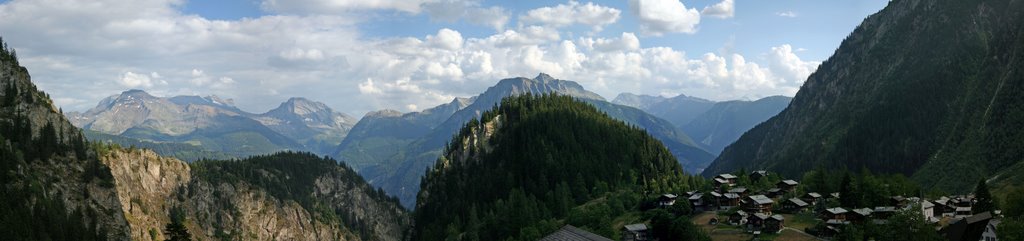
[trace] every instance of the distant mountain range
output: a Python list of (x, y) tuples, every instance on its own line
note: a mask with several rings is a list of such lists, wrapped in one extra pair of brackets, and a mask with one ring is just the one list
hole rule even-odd
[(715, 157), (700, 147), (687, 135), (669, 122), (634, 108), (607, 102), (599, 95), (586, 90), (575, 82), (555, 79), (545, 74), (541, 74), (534, 78), (512, 78), (502, 80), (479, 95), (468, 99), (461, 99), (420, 112), (402, 114), (395, 111), (383, 111), (371, 113), (359, 121), (335, 154), (336, 158), (353, 166), (371, 183), (400, 198), (404, 205), (413, 206), (423, 172), (436, 161), (445, 145), (463, 125), (493, 107), (506, 97), (527, 94), (539, 94), (554, 93), (575, 97), (596, 107), (614, 118), (644, 129), (668, 147), (687, 171), (698, 172)]
[(348, 115), (336, 112), (322, 103), (312, 101), (302, 98), (291, 98), (274, 109), (262, 114), (254, 114), (243, 111), (234, 106), (232, 101), (219, 98), (215, 96), (201, 97), (197, 96), (155, 97), (141, 90), (129, 90), (102, 100), (97, 106), (83, 113), (71, 112), (66, 114), (73, 124), (84, 129), (106, 134), (154, 142), (184, 143), (199, 146), (210, 151), (220, 152), (239, 157), (269, 153), (284, 150), (307, 151), (323, 154), (329, 153), (341, 142), (356, 120)]
[(612, 103), (635, 107), (669, 121), (691, 137), (703, 148), (715, 155), (719, 154), (726, 146), (734, 142), (741, 135), (758, 124), (776, 115), (789, 104), (791, 98), (783, 96), (772, 96), (753, 101), (738, 100), (717, 102), (684, 95), (669, 98), (660, 96), (640, 95), (628, 93), (622, 93), (614, 99)]
[(1024, 76), (1020, 71), (1024, 65), (1024, 17), (1022, 1), (980, 1), (936, 0), (932, 1), (893, 1), (881, 11), (865, 19), (842, 43), (832, 56), (811, 74), (787, 108), (778, 115), (752, 129), (723, 151), (716, 161), (704, 172), (705, 177), (746, 168), (773, 170), (794, 178), (813, 168), (867, 170), (878, 173), (899, 173), (911, 176), (926, 188), (954, 192), (970, 191), (980, 179), (998, 176), (997, 180), (1019, 180), (1019, 170), (1024, 151)]

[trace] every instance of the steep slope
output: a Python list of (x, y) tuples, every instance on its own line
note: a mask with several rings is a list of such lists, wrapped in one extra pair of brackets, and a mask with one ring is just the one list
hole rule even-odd
[(185, 226), (196, 239), (204, 240), (402, 240), (411, 220), (397, 201), (370, 187), (350, 168), (337, 165), (335, 161), (307, 154), (287, 153), (253, 157), (238, 161), (202, 161), (190, 165), (177, 159), (160, 157), (147, 150), (112, 149), (104, 152), (103, 162), (111, 167), (124, 213), (128, 218), (132, 240), (165, 239), (163, 229), (176, 215), (185, 221)]
[(237, 156), (244, 156), (269, 153), (282, 150), (301, 150), (324, 154), (330, 153), (342, 140), (355, 121), (350, 117), (332, 110), (322, 103), (311, 101), (301, 98), (293, 98), (283, 103), (277, 108), (262, 114), (253, 114), (238, 109), (230, 99), (225, 100), (215, 96), (201, 97), (197, 96), (155, 97), (141, 90), (131, 90), (107, 98), (85, 113), (67, 113), (68, 117), (76, 126), (106, 134), (154, 142), (166, 142), (192, 144), (208, 151), (225, 153)]
[(866, 19), (808, 79), (789, 106), (777, 116), (751, 130), (726, 149), (703, 174), (710, 175), (743, 167), (774, 170), (792, 177), (817, 166), (858, 169), (863, 167), (876, 172), (892, 172), (912, 174), (927, 187), (942, 188), (949, 191), (966, 191), (980, 178), (1019, 162), (1024, 154), (1024, 133), (1020, 123), (1024, 122), (1021, 108), (1024, 104), (1024, 75), (1020, 74), (1020, 66), (1024, 66), (1024, 11), (1024, 1), (899, 0), (890, 2), (886, 8)]
[(717, 102), (708, 110), (681, 127), (683, 131), (713, 154), (719, 154), (727, 145), (731, 144), (747, 131), (781, 112), (789, 103), (792, 98), (783, 96), (772, 96), (753, 101), (731, 101)]
[(0, 237), (6, 240), (128, 240), (128, 227), (117, 198), (110, 171), (103, 165), (86, 143), (80, 132), (63, 117), (48, 95), (38, 90), (32, 81), (26, 68), (19, 66), (15, 53), (0, 41), (0, 89), (0, 150), (0, 213)]
[[(453, 113), (446, 121), (432, 128), (420, 138), (406, 139), (407, 143), (403, 142), (389, 142), (399, 148), (375, 153), (389, 155), (372, 157), (372, 160), (383, 160), (358, 170), (373, 184), (400, 198), (403, 204), (412, 207), (423, 171), (432, 165), (443, 149), (444, 145), (465, 123), (497, 105), (504, 97), (531, 94), (557, 93), (571, 96), (592, 104), (602, 111), (615, 118), (644, 129), (663, 142), (689, 170), (698, 171), (709, 163), (715, 157), (699, 147), (687, 136), (668, 122), (634, 108), (607, 103), (598, 95), (585, 89), (575, 82), (555, 79), (545, 74), (541, 74), (532, 79), (519, 77), (501, 80), (496, 85), (489, 88), (482, 94), (473, 98), (471, 104)], [(343, 156), (338, 158), (346, 163), (350, 160)]]
[(388, 157), (394, 156), (400, 149), (425, 136), (433, 129), (449, 118), (456, 112), (464, 108), (474, 101), (473, 99), (457, 98), (452, 102), (419, 112), (408, 113), (404, 114), (393, 110), (385, 110), (367, 113), (352, 129), (336, 149), (333, 155), (343, 161), (362, 172), (364, 168), (380, 165), (388, 166), (392, 163), (385, 163)]
[(555, 95), (507, 97), (496, 109), (482, 113), (480, 121), (470, 120), (457, 134), (424, 178), (417, 200), (416, 223), (412, 239), (417, 240), (444, 240), (459, 237), (468, 240), (534, 240), (566, 223), (594, 230), (606, 230), (612, 227), (564, 220), (576, 206), (622, 193), (636, 199), (642, 192), (657, 193), (687, 190), (691, 180), (684, 174), (677, 161), (660, 142), (640, 129), (611, 118), (593, 106), (568, 96)]
[(269, 128), (302, 144), (308, 149), (316, 153), (329, 153), (340, 144), (357, 120), (344, 114), (336, 112), (323, 103), (311, 101), (307, 99), (295, 97), (288, 100), (276, 108), (254, 118)]

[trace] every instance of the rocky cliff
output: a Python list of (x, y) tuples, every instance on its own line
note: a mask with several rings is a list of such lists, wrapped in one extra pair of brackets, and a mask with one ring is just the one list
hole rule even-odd
[[(123, 212), (130, 227), (130, 235), (133, 240), (164, 240), (162, 230), (171, 220), (172, 211), (184, 213), (185, 225), (194, 237), (201, 240), (212, 240), (225, 238), (245, 240), (401, 240), (410, 221), (406, 213), (397, 204), (380, 198), (380, 194), (349, 176), (353, 171), (343, 168), (335, 168), (295, 184), (310, 192), (277, 192), (274, 180), (280, 181), (277, 177), (302, 179), (295, 176), (301, 174), (266, 166), (254, 166), (241, 163), (248, 161), (209, 161), (198, 163), (200, 170), (194, 170), (187, 164), (177, 159), (161, 157), (151, 151), (115, 149), (103, 155), (103, 162), (111, 167)], [(280, 154), (265, 157), (259, 161), (275, 162), (290, 162), (292, 157), (305, 158), (309, 156)], [(256, 179), (234, 172), (240, 169), (257, 172), (268, 179)], [(308, 201), (311, 205), (299, 203)]]

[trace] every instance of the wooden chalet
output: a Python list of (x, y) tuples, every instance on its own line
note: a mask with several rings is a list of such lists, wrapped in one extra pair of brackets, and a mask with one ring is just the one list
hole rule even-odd
[(741, 210), (739, 210), (729, 215), (729, 222), (734, 225), (742, 225), (746, 223), (747, 221), (748, 214)]
[(791, 213), (798, 213), (803, 211), (807, 209), (810, 205), (801, 199), (797, 198), (790, 198), (782, 203), (782, 205), (783, 209)]
[(747, 223), (746, 225), (748, 230), (761, 230), (763, 227), (765, 222), (769, 217), (769, 215), (762, 213), (755, 213), (747, 217)]
[(800, 183), (794, 180), (790, 180), (786, 179), (788, 180), (783, 180), (776, 184), (776, 187), (785, 192), (792, 192), (796, 190), (796, 188), (799, 184)]
[(870, 219), (873, 212), (873, 209), (867, 208), (862, 208), (860, 209), (854, 209), (849, 211), (847, 216), (847, 220), (852, 222), (855, 223), (862, 223), (867, 221)]
[(767, 197), (774, 198), (779, 197), (785, 194), (785, 192), (778, 188), (770, 188), (764, 192), (764, 195), (769, 196)]
[(744, 199), (743, 205), (745, 211), (752, 213), (763, 213), (768, 215), (772, 215), (772, 206), (775, 202), (773, 200), (763, 195), (754, 195), (748, 197)]
[(692, 208), (696, 209), (697, 208), (703, 208), (705, 205), (704, 198), (702, 193), (693, 193), (687, 199), (690, 204)]
[(658, 198), (658, 202), (660, 206), (673, 206), (677, 198), (677, 195), (673, 194), (663, 194)]
[(751, 181), (756, 182), (760, 180), (762, 178), (767, 176), (768, 174), (769, 173), (765, 170), (758, 170), (750, 173), (748, 176)]
[(880, 207), (876, 207), (872, 212), (873, 218), (875, 219), (884, 220), (888, 220), (891, 216), (895, 214), (897, 210), (895, 207), (889, 206), (884, 206)]
[(727, 207), (735, 207), (740, 205), (741, 203), (741, 196), (735, 193), (726, 193), (721, 195), (723, 196), (723, 197), (721, 201), (720, 206)]
[(829, 208), (823, 211), (821, 214), (823, 220), (829, 220), (846, 221), (847, 219), (847, 215), (848, 211), (847, 210), (840, 207), (835, 207), (837, 208)]
[(642, 241), (651, 240), (650, 230), (645, 223), (638, 223), (626, 225), (622, 228), (621, 233), (621, 241)]
[(817, 204), (822, 199), (822, 195), (818, 193), (814, 192), (809, 192), (800, 197), (802, 198), (801, 199), (812, 206)]
[(776, 214), (777, 215), (772, 215), (765, 220), (763, 226), (762, 231), (766, 233), (777, 233), (784, 229), (785, 220), (783, 216)]

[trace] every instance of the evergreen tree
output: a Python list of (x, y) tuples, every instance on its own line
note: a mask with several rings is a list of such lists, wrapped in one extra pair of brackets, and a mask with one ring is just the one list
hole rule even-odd
[(996, 208), (992, 195), (990, 192), (985, 180), (983, 177), (978, 183), (974, 191), (976, 202), (972, 207), (972, 212), (976, 214), (984, 212), (990, 212), (995, 210)]
[(840, 205), (844, 207), (853, 208), (862, 206), (862, 192), (861, 194), (848, 171), (844, 175), (840, 184)]

